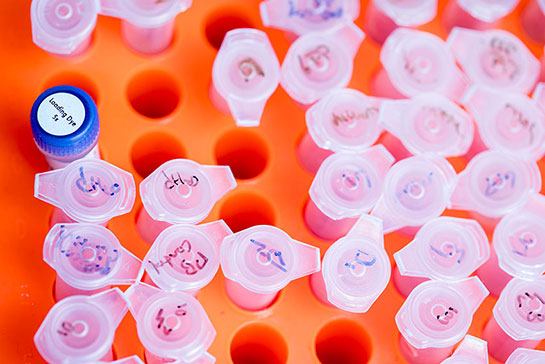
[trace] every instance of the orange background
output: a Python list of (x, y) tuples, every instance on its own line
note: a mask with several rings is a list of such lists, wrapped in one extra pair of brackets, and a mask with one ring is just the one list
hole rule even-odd
[[(29, 113), (34, 100), (45, 88), (58, 84), (69, 84), (83, 88), (97, 101), (101, 122), (100, 148), (104, 159), (132, 173), (138, 183), (163, 162), (173, 158), (190, 158), (202, 164), (230, 164), (240, 185), (217, 204), (206, 221), (223, 218), (234, 231), (258, 224), (273, 224), (285, 230), (294, 238), (320, 247), (323, 255), (329, 244), (313, 236), (305, 227), (302, 215), (312, 177), (301, 168), (295, 158), (295, 147), (305, 130), (304, 112), (279, 88), (269, 100), (259, 128), (239, 129), (231, 118), (215, 110), (208, 98), (212, 64), (225, 30), (250, 26), (263, 29), (258, 12), (258, 0), (195, 0), (193, 6), (176, 19), (175, 39), (169, 50), (155, 57), (140, 56), (129, 50), (121, 41), (119, 20), (99, 16), (91, 48), (76, 60), (52, 57), (31, 43), (30, 0), (2, 0), (0, 4), (0, 17), (3, 27), (0, 44), (3, 56), (0, 95), (1, 174), (0, 197), (4, 208), (0, 210), (3, 233), (0, 272), (1, 288), (0, 361), (12, 363), (43, 363), (31, 339), (54, 302), (52, 294), (55, 273), (42, 259), (42, 244), (48, 228), (52, 207), (33, 198), (34, 174), (47, 170), (46, 162), (34, 144), (30, 130)], [(229, 301), (223, 289), (222, 271), (199, 296), (217, 331), (217, 337), (210, 350), (219, 363), (249, 363), (318, 363), (317, 351), (324, 363), (403, 363), (397, 344), (399, 335), (393, 318), (403, 301), (391, 283), (367, 314), (352, 314), (324, 306), (313, 297), (306, 277), (294, 282), (284, 289), (270, 308), (256, 313), (242, 311)], [(369, 93), (369, 79), (379, 66), (379, 47), (366, 38), (356, 57), (354, 75), (349, 86)], [(149, 247), (137, 235), (134, 223), (141, 204), (138, 200), (131, 214), (112, 219), (109, 226), (126, 247), (142, 259)], [(119, 358), (138, 353), (143, 359), (143, 348), (138, 340), (133, 317), (128, 313), (117, 331), (114, 348)], [(544, 48), (528, 40), (523, 34), (518, 20), (524, 0), (515, 12), (501, 23), (501, 27), (520, 35), (535, 55), (541, 58)], [(488, 297), (477, 313), (469, 333), (478, 337), (496, 300)], [(281, 61), (289, 45), (282, 31), (266, 30)], [(411, 239), (394, 234), (386, 236), (386, 248), (390, 257)], [(421, 28), (446, 37), (439, 18)], [(461, 159), (452, 159), (458, 172), (465, 166)], [(368, 2), (362, 0), (362, 14)], [(356, 22), (361, 27), (362, 15)]]

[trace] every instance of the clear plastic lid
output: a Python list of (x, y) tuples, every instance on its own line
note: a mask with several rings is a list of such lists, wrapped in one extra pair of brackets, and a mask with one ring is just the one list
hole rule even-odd
[(161, 358), (179, 360), (184, 363), (191, 363), (198, 360), (202, 357), (208, 355), (207, 351), (214, 340), (216, 332), (204, 309), (198, 301), (191, 295), (183, 292), (165, 292), (159, 289), (140, 282), (130, 287), (125, 293), (126, 297), (130, 301), (129, 308), (136, 321), (138, 337), (147, 351)]
[(114, 17), (121, 18), (134, 25), (144, 28), (155, 28), (170, 23), (179, 14), (187, 10), (192, 4), (192, 0), (104, 0), (100, 0), (101, 4), (101, 14)]
[(522, 94), (496, 92), (482, 88), (474, 87), (467, 93), (464, 104), (474, 117), (481, 137), (486, 146), (492, 149), (516, 155), (520, 158), (538, 160), (545, 154), (545, 113), (541, 110), (536, 102)]
[(512, 12), (519, 2), (519, 0), (456, 0), (459, 6), (476, 19), (486, 22), (491, 23), (507, 15)]
[(281, 66), (281, 84), (285, 91), (296, 101), (303, 104), (311, 104), (326, 95), (329, 91), (345, 87), (352, 77), (353, 65), (353, 60), (357, 51), (365, 36), (363, 32), (355, 24), (347, 23), (336, 27), (325, 32), (308, 33), (296, 40), (290, 47)]
[(99, 0), (33, 0), (31, 6), (32, 37), (35, 44), (48, 52), (67, 55), (73, 53), (85, 40), (89, 38), (95, 27), (98, 13), (100, 8)]
[(186, 224), (172, 225), (161, 232), (144, 258), (144, 267), (148, 275), (157, 286), (165, 291), (193, 291), (201, 289), (213, 279), (219, 267), (220, 261), (219, 257), (220, 245), (224, 238), (233, 233), (222, 220), (196, 226)]
[(423, 92), (435, 92), (446, 96), (451, 99), (458, 100), (469, 85), (469, 80), (456, 65), (455, 60), (445, 42), (437, 36), (431, 33), (405, 28), (397, 28), (387, 38), (381, 50), (380, 59), (382, 64), (395, 88), (407, 97), (411, 97)]
[(300, 35), (311, 32), (325, 31), (340, 24), (353, 21), (357, 18), (360, 12), (360, 2), (357, 0), (265, 0), (260, 3), (260, 14), (264, 26), (276, 28), (288, 31)]
[(496, 151), (484, 151), (474, 157), (463, 171), (458, 174), (456, 187), (451, 197), (451, 208), (475, 211), (482, 215), (490, 217), (501, 217), (523, 206), (532, 195), (540, 191), (541, 187), (541, 176), (540, 171), (536, 163), (522, 160), (515, 155)]
[(382, 218), (385, 234), (406, 226), (418, 226), (422, 225), (432, 218), (439, 216), (446, 208), (454, 185), (456, 174), (454, 169), (446, 159), (430, 154), (421, 155), (407, 158), (398, 162), (391, 167), (386, 176), (382, 195), (373, 210), (372, 215)]
[(451, 357), (441, 362), (441, 364), (489, 364), (487, 342), (479, 338), (467, 334), (458, 347), (454, 352)]
[(545, 351), (527, 349), (525, 348), (517, 348), (508, 358), (505, 364), (541, 364), (545, 362)]
[(77, 222), (101, 224), (107, 222), (113, 217), (125, 214), (131, 211), (135, 200), (136, 190), (134, 178), (131, 174), (107, 162), (97, 159), (81, 159), (73, 162), (64, 168), (36, 174), (34, 189), (34, 196), (63, 210), (66, 215)]
[(57, 224), (52, 227), (45, 239), (43, 249), (43, 260), (53, 268), (61, 279), (71, 286), (83, 290), (92, 290), (111, 285), (129, 285), (140, 279), (139, 271), (143, 262), (122, 246), (114, 234), (102, 225), (83, 223), (71, 223), (67, 224)]
[(443, 157), (459, 156), (466, 154), (472, 144), (474, 135), (474, 126), (472, 117), (456, 104), (440, 94), (426, 93), (417, 95), (411, 99), (397, 100), (387, 100), (382, 103), (379, 115), (379, 123), (390, 133), (399, 138), (407, 150), (416, 155), (431, 152)]
[(292, 239), (284, 232), (276, 227), (265, 225), (258, 225), (225, 237), (220, 249), (221, 266), (225, 277), (238, 283), (250, 291), (263, 294), (274, 293), (280, 290), (293, 280), (320, 271), (320, 253), (318, 248)]
[(493, 309), (494, 318), (505, 333), (515, 340), (540, 340), (545, 339), (545, 277), (542, 276), (535, 280), (531, 281), (514, 278), (506, 285), (501, 294)]
[(132, 355), (132, 356), (116, 360), (112, 362), (105, 362), (103, 361), (97, 362), (94, 364), (104, 364), (108, 363), (115, 364), (146, 364), (136, 355)]
[(370, 148), (360, 154), (346, 153), (334, 153), (323, 161), (309, 189), (310, 198), (323, 213), (332, 219), (337, 220), (348, 217), (357, 217), (370, 211), (374, 206), (381, 195), (384, 178), (388, 170), (395, 160), (389, 152), (380, 144)]
[(308, 109), (306, 113), (306, 122), (308, 131), (314, 142), (321, 148), (331, 150), (335, 152), (362, 152), (377, 141), (382, 130), (378, 122), (379, 109), (383, 99), (368, 96), (354, 89), (333, 90)]
[(437, 0), (372, 0), (374, 5), (390, 18), (391, 18), (396, 25), (406, 27), (415, 27), (430, 22), (437, 15)]
[(114, 288), (91, 296), (74, 296), (66, 298), (58, 302), (51, 308), (34, 337), (34, 342), (39, 352), (48, 363), (57, 363), (78, 364), (99, 361), (111, 350), (116, 329), (127, 312), (127, 303), (123, 294), (119, 288)]
[(504, 30), (495, 29), (483, 31), (454, 27), (447, 39), (447, 45), (464, 71), (474, 83), (500, 91), (504, 91), (527, 94), (532, 90), (539, 76), (540, 68), (540, 62), (528, 49), (522, 41), (514, 35)]
[(485, 232), (481, 226), (474, 220), (450, 217), (438, 217), (427, 222), (417, 233), (414, 240), (393, 255), (401, 275), (423, 277), (448, 281), (460, 280), (467, 277), (488, 260), (490, 253), (490, 246)]
[(539, 82), (536, 87), (533, 93), (532, 98), (533, 100), (544, 113), (545, 111), (545, 82)]
[(345, 237), (341, 238), (329, 247), (324, 256), (322, 264), (322, 273), (325, 283), (328, 300), (337, 307), (350, 312), (359, 313), (366, 312), (385, 289), (390, 279), (391, 271), (390, 261), (384, 247), (384, 241), (382, 231), (382, 220), (368, 215), (363, 215)]
[(499, 265), (504, 271), (513, 276), (524, 279), (535, 279), (541, 276), (545, 273), (545, 197), (540, 194), (534, 194), (524, 207), (509, 214), (502, 218), (494, 230), (493, 245), (498, 257), (498, 261)]
[(478, 277), (471, 277), (460, 281), (445, 283), (438, 280), (431, 280), (420, 284), (409, 295), (396, 315), (395, 320), (399, 330), (407, 342), (418, 349), (433, 348), (442, 348), (454, 345), (464, 337), (471, 324), (473, 315), (482, 302), (487, 296), (489, 292)]
[(188, 223), (195, 224), (205, 219), (208, 215), (216, 202), (229, 191), (236, 187), (236, 182), (229, 166), (206, 166), (187, 159), (174, 159), (163, 164), (140, 183), (140, 193), (142, 202), (147, 212), (153, 219), (174, 224), (179, 223)]
[(212, 79), (214, 86), (220, 95), (225, 99), (238, 126), (258, 126), (266, 103), (269, 98), (276, 89), (280, 81), (280, 66), (274, 50), (266, 34), (260, 30), (243, 28), (229, 31), (225, 37), (215, 59), (212, 71)]

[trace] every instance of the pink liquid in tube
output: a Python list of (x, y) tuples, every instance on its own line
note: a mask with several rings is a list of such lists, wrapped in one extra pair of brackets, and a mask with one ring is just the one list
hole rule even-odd
[(464, 71), (475, 84), (499, 91), (527, 94), (531, 92), (538, 79), (540, 71), (540, 62), (529, 50), (522, 41), (513, 34), (506, 31), (497, 29), (484, 31), (479, 31), (455, 27), (450, 33), (447, 39), (447, 44)]
[(421, 93), (432, 92), (441, 94), (454, 101), (460, 101), (470, 84), (469, 80), (457, 66), (454, 58), (444, 41), (432, 33), (405, 28), (398, 28), (392, 32), (385, 42), (381, 50), (380, 59), (383, 67), (371, 81), (371, 88), (374, 95), (381, 97), (394, 98), (411, 97)]
[(244, 126), (249, 127), (258, 126), (266, 103), (269, 98), (276, 89), (280, 81), (280, 65), (266, 33), (255, 29), (236, 29), (227, 32), (215, 59), (212, 71), (212, 83), (210, 87), (210, 97), (213, 104), (224, 113), (232, 115), (236, 122), (237, 126)]
[(384, 248), (382, 229), (382, 223), (380, 219), (364, 214), (356, 223), (346, 236), (338, 240), (329, 247), (324, 256), (322, 264), (322, 271), (311, 275), (311, 287), (315, 296), (325, 304), (334, 306), (346, 311), (357, 313), (366, 313), (386, 287), (390, 279), (391, 268), (389, 259)]
[(113, 233), (101, 225), (82, 223), (57, 224), (52, 227), (45, 239), (43, 249), (43, 260), (57, 272), (55, 287), (55, 299), (58, 301), (66, 297), (74, 295), (91, 295), (110, 288), (111, 285), (129, 285), (140, 279), (141, 275), (139, 271), (143, 262), (121, 245), (119, 241)]
[(403, 355), (408, 362), (412, 364), (438, 362), (447, 358), (452, 351), (454, 345), (465, 336), (471, 324), (472, 316), (489, 293), (477, 277), (472, 277), (453, 282), (446, 285), (443, 281), (433, 280), (422, 283), (412, 291), (396, 315), (395, 320), (401, 334), (400, 341), (400, 348)]
[(426, 153), (433, 153), (442, 157), (452, 157), (466, 154), (473, 142), (474, 128), (472, 117), (465, 111), (447, 98), (439, 94), (426, 94), (417, 95), (411, 99), (399, 100), (387, 100), (382, 103), (378, 119), (379, 123), (391, 134), (400, 140), (403, 145), (411, 154), (416, 155)]
[(492, 257), (478, 271), (478, 275), (493, 295), (499, 296), (506, 284), (514, 277), (529, 280), (537, 279), (545, 273), (545, 198), (540, 194), (536, 194), (521, 208), (516, 210), (502, 218), (495, 229), (492, 244)]
[(456, 172), (449, 162), (445, 159), (432, 154), (423, 154), (399, 161), (390, 168), (384, 180), (383, 192), (372, 211), (371, 214), (383, 220), (384, 233), (389, 233), (407, 227), (419, 227), (429, 220), (442, 214), (447, 206), (456, 179)]
[(226, 280), (225, 287), (228, 296), (236, 305), (246, 310), (255, 311), (263, 309), (270, 305), (280, 290), (293, 280), (311, 274), (320, 270), (320, 256), (319, 249), (310, 245), (294, 240), (281, 230), (275, 227), (266, 225), (252, 227), (234, 234), (225, 237), (220, 248), (220, 257), (222, 270)]
[[(449, 282), (461, 280), (469, 276), (489, 258), (490, 250), (488, 239), (482, 227), (475, 220), (450, 217), (437, 217), (426, 222), (416, 235), (414, 240), (393, 255), (396, 262), (396, 267), (400, 273), (399, 277), (394, 275), (396, 287), (403, 287), (405, 275), (409, 278), (418, 277), (441, 280)], [(407, 284), (412, 285), (410, 279)]]
[(540, 277), (535, 280), (524, 280), (514, 277), (503, 290), (493, 309), (493, 315), (484, 328), (482, 338), (488, 342), (490, 356), (504, 363), (514, 350), (518, 348), (534, 349), (545, 336), (545, 277)]
[(443, 22), (447, 31), (450, 31), (454, 26), (465, 28), (481, 30), (489, 29), (495, 27), (499, 21), (513, 11), (519, 2), (519, 0), (449, 0), (443, 13)]
[(137, 334), (145, 349), (146, 360), (147, 364), (155, 364), (173, 362), (184, 364), (197, 363), (212, 363), (216, 360), (207, 351), (216, 336), (216, 332), (203, 307), (193, 296), (182, 292), (166, 292), (143, 283), (137, 283), (129, 288), (125, 293), (129, 303), (129, 309), (136, 321)]
[(378, 114), (382, 99), (367, 96), (359, 91), (351, 89), (341, 89), (332, 91), (308, 109), (305, 116), (308, 131), (303, 137), (296, 150), (298, 159), (304, 168), (311, 173), (316, 173), (321, 163), (334, 152), (362, 152), (376, 142), (382, 130), (378, 123)]
[(520, 159), (517, 155), (496, 151), (485, 151), (475, 156), (463, 171), (458, 174), (456, 186), (450, 200), (450, 208), (474, 211), (488, 218), (499, 218), (523, 206), (531, 196), (541, 189), (541, 177), (537, 163)]
[(166, 50), (172, 42), (174, 30), (174, 20), (177, 15), (187, 10), (192, 5), (192, 0), (173, 0), (167, 1), (145, 0), (101, 0), (101, 14), (114, 17), (121, 18), (122, 22), (121, 30), (123, 39), (128, 46), (133, 50), (139, 53), (147, 55), (151, 55), (160, 53)]
[(135, 201), (136, 189), (134, 180), (131, 174), (107, 162), (96, 159), (81, 159), (70, 163), (66, 168), (35, 174), (34, 197), (49, 203), (62, 210), (71, 219), (78, 222), (101, 224), (108, 222), (112, 218), (130, 212)]
[(303, 105), (309, 105), (317, 101), (333, 90), (345, 87), (352, 77), (353, 65), (353, 60), (365, 36), (361, 29), (351, 23), (347, 23), (323, 32), (306, 34), (297, 39), (290, 47), (281, 66), (281, 85), (291, 98), (296, 102)]
[(360, 10), (360, 2), (357, 0), (265, 0), (260, 3), (259, 8), (262, 21), (264, 26), (284, 30), (287, 32), (290, 39), (294, 39), (298, 36), (311, 32), (319, 32), (326, 31), (338, 25), (353, 21), (358, 17)]
[(176, 159), (164, 163), (140, 183), (140, 193), (144, 209), (140, 212), (136, 224), (137, 231), (150, 245), (160, 232), (170, 224), (197, 224), (206, 218), (217, 201), (237, 185), (229, 166), (211, 166), (201, 165), (193, 161), (184, 159)]
[(489, 363), (487, 342), (483, 340), (476, 337), (467, 334), (458, 347), (454, 352), (452, 356), (445, 360), (440, 363), (443, 364), (465, 364), (469, 363), (474, 364), (487, 364)]
[(200, 225), (178, 224), (170, 226), (160, 233), (143, 260), (147, 277), (158, 287), (167, 292), (183, 291), (195, 296), (199, 290), (207, 285), (215, 276), (220, 264), (219, 252), (221, 244), (224, 238), (233, 233), (223, 220)]
[(364, 28), (367, 34), (378, 44), (382, 44), (392, 31), (399, 27), (414, 28), (429, 22), (437, 15), (437, 0), (412, 0), (408, 1), (390, 0), (370, 0), (368, 4), (364, 17)]
[(545, 43), (545, 0), (532, 0), (527, 3), (525, 8), (523, 9), (521, 17), (521, 21), (523, 29), (534, 41), (541, 43)]
[(51, 308), (34, 337), (34, 342), (41, 356), (49, 363), (76, 363), (105, 361), (109, 362), (113, 360), (112, 346), (116, 329), (127, 312), (127, 302), (122, 291), (116, 287), (98, 294), (90, 296), (72, 296), (57, 303)]
[(310, 199), (305, 207), (304, 218), (307, 227), (316, 235), (324, 239), (335, 240), (345, 235), (355, 222), (359, 216), (368, 212), (374, 207), (381, 194), (384, 177), (393, 162), (393, 158), (382, 145), (376, 145), (361, 153), (336, 153), (327, 158), (320, 167), (313, 181), (309, 190)]
[(542, 102), (542, 87), (540, 83), (535, 91), (532, 99), (523, 94), (500, 92), (482, 87), (472, 87), (467, 93), (462, 103), (474, 118), (483, 144), (480, 148), (487, 148), (513, 154), (523, 159), (537, 161), (545, 155), (545, 114)]

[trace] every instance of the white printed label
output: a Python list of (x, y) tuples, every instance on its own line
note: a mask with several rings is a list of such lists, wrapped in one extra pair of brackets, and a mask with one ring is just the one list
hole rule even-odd
[(48, 95), (40, 104), (37, 111), (37, 117), (39, 125), (49, 134), (57, 136), (64, 136), (73, 133), (79, 129), (85, 120), (85, 107), (79, 98), (69, 93), (62, 92)]

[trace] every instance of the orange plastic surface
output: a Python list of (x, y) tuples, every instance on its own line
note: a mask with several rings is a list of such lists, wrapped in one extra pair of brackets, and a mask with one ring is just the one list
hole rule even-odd
[[(30, 0), (4, 0), (0, 2), (2, 68), (0, 95), (0, 174), (2, 249), (0, 271), (0, 301), (2, 306), (0, 328), (0, 361), (6, 363), (43, 363), (31, 339), (54, 301), (52, 295), (55, 273), (42, 259), (42, 244), (48, 228), (52, 207), (33, 198), (34, 174), (47, 170), (46, 162), (34, 144), (30, 130), (29, 113), (34, 100), (45, 88), (58, 84), (70, 84), (87, 90), (97, 101), (101, 124), (100, 148), (104, 159), (134, 174), (137, 183), (167, 159), (183, 157), (205, 164), (229, 164), (238, 178), (238, 187), (219, 202), (206, 221), (223, 218), (235, 232), (255, 224), (273, 224), (285, 230), (294, 238), (321, 247), (322, 255), (330, 244), (313, 236), (305, 227), (302, 215), (312, 177), (301, 168), (295, 158), (295, 147), (305, 130), (304, 112), (279, 88), (267, 104), (260, 128), (238, 129), (231, 118), (215, 110), (208, 98), (212, 64), (224, 33), (231, 28), (250, 26), (263, 29), (258, 12), (259, 0), (195, 0), (192, 7), (177, 18), (174, 42), (168, 51), (153, 57), (140, 56), (128, 49), (121, 40), (119, 20), (99, 16), (91, 48), (77, 59), (65, 59), (51, 56), (35, 46), (31, 41)], [(324, 306), (312, 296), (307, 278), (297, 280), (284, 289), (271, 307), (259, 312), (246, 312), (234, 306), (225, 295), (221, 270), (213, 282), (198, 295), (218, 333), (210, 351), (220, 363), (250, 364), (305, 363), (343, 363), (402, 363), (394, 317), (403, 301), (391, 283), (367, 314), (351, 314)], [(379, 47), (367, 38), (356, 56), (352, 87), (369, 93), (369, 79), (379, 67)], [(133, 222), (142, 204), (138, 201), (130, 214), (112, 219), (109, 226), (125, 246), (142, 259), (149, 247), (137, 235)], [(128, 313), (117, 331), (114, 346), (118, 358), (138, 353), (142, 358), (144, 350), (138, 339), (133, 318)], [(537, 57), (542, 57), (543, 48), (523, 35), (518, 19), (523, 5), (528, 2), (524, 1), (500, 26), (519, 35)], [(469, 333), (479, 336), (496, 300), (488, 297), (477, 313)], [(282, 31), (266, 29), (281, 61), (289, 45)], [(386, 247), (390, 257), (411, 239), (390, 233), (386, 238)], [(446, 37), (439, 18), (422, 28)], [(453, 159), (457, 172), (465, 167), (462, 159)], [(368, 2), (362, 0), (362, 15)], [(440, 0), (440, 11), (446, 2)], [(543, 159), (539, 166), (545, 170)]]

